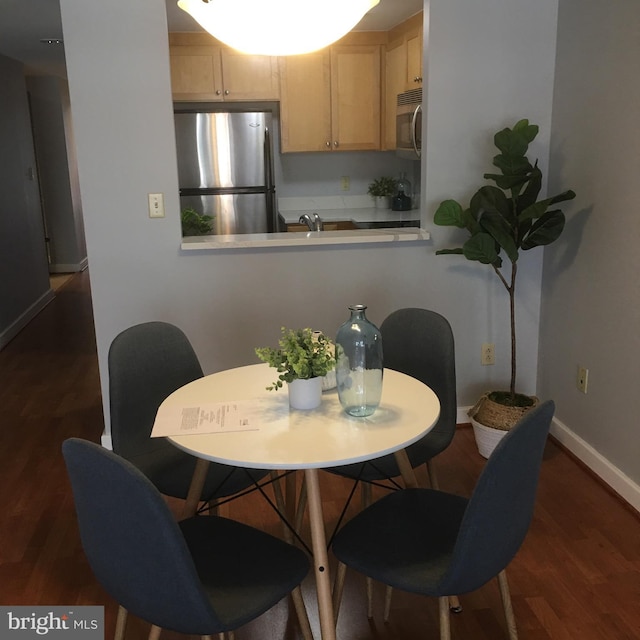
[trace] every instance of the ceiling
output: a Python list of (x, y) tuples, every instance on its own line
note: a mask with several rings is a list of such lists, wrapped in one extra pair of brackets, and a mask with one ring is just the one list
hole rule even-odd
[[(64, 54), (64, 46), (60, 44), (43, 44), (41, 39), (62, 39), (62, 30), (59, 5), (58, 0), (1, 0), (0, 15), (0, 54), (23, 62), (29, 73), (33, 74), (66, 77)], [(380, 0), (379, 4), (366, 15), (355, 29), (362, 31), (372, 31), (387, 30), (423, 9), (423, 0)], [(177, 8), (176, 0), (166, 0), (169, 31), (202, 31), (200, 27), (188, 14)]]

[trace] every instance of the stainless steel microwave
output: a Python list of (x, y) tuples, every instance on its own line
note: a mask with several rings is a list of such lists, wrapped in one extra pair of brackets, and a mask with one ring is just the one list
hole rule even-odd
[(398, 156), (411, 159), (421, 158), (422, 125), (422, 89), (414, 89), (397, 95), (396, 128), (396, 152)]

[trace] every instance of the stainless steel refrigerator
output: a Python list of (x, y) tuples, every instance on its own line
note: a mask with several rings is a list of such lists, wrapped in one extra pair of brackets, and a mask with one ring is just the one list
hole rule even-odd
[(189, 207), (201, 214), (213, 216), (214, 234), (241, 234), (271, 232), (275, 230), (275, 189), (273, 177), (271, 127), (272, 115), (268, 112), (206, 112), (182, 111), (177, 108), (175, 112), (175, 126), (181, 211)]

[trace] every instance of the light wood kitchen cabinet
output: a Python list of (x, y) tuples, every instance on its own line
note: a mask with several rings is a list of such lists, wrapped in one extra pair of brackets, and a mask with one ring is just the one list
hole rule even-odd
[(396, 149), (396, 111), (398, 94), (409, 90), (422, 87), (422, 48), (423, 44), (422, 27), (422, 12), (395, 27), (389, 33), (389, 39), (385, 49), (385, 73), (383, 131), (383, 148), (389, 150)]
[(322, 151), (378, 150), (381, 146), (380, 100), (381, 44), (339, 44), (317, 52), (299, 56), (284, 57), (280, 59), (281, 97), (281, 151), (286, 152)]
[(224, 101), (275, 100), (279, 99), (279, 86), (277, 64), (277, 58), (273, 57), (242, 54), (221, 44), (209, 35), (197, 33), (170, 34), (170, 56), (172, 95), (175, 101)]

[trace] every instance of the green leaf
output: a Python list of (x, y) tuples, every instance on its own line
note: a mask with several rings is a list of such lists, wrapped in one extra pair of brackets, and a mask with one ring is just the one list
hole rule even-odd
[(463, 229), (466, 226), (462, 208), (460, 204), (454, 200), (444, 200), (439, 206), (434, 215), (434, 223), (443, 226), (455, 226)]
[(524, 137), (529, 143), (533, 141), (537, 135), (539, 131), (539, 127), (536, 125), (530, 125), (528, 119), (522, 119), (516, 123), (513, 128), (513, 131), (518, 133)]
[[(479, 189), (473, 196), (471, 202), (471, 211), (475, 210), (481, 214), (487, 211), (495, 212), (501, 215), (507, 220), (511, 218), (511, 207), (508, 199), (502, 190), (493, 186), (486, 186)], [(479, 219), (480, 216), (475, 216)]]
[(510, 190), (516, 194), (520, 191), (515, 189), (528, 182), (529, 178), (525, 175), (507, 176), (496, 174), (488, 174), (484, 174), (484, 178), (494, 180), (498, 188), (505, 190)]
[(519, 220), (523, 221), (527, 219), (531, 219), (540, 218), (546, 211), (550, 205), (569, 200), (575, 198), (575, 193), (571, 189), (555, 196), (542, 200), (531, 205), (522, 211), (522, 212), (519, 216)]
[(466, 258), (470, 260), (475, 260), (485, 264), (493, 264), (499, 261), (499, 256), (496, 250), (496, 244), (492, 236), (487, 233), (478, 233), (470, 238), (463, 246), (463, 253)]
[(540, 169), (538, 168), (537, 163), (532, 169), (531, 173), (528, 178), (528, 183), (525, 189), (518, 197), (518, 201), (517, 205), (518, 209), (517, 213), (519, 214), (529, 206), (535, 203), (539, 193), (540, 193), (542, 181), (542, 175)]
[(512, 129), (506, 128), (495, 134), (494, 139), (495, 146), (505, 155), (520, 156), (524, 156), (527, 152), (529, 143), (537, 136), (538, 130), (537, 125), (529, 125), (529, 121), (525, 119), (517, 122)]
[(533, 168), (526, 157), (510, 155), (500, 154), (494, 157), (493, 162), (494, 166), (498, 167), (505, 175), (512, 176), (518, 176), (522, 178), (524, 173), (527, 175)]
[(529, 233), (524, 239), (522, 243), (522, 249), (527, 250), (539, 246), (547, 245), (555, 241), (561, 234), (564, 228), (565, 222), (565, 216), (561, 210), (554, 210), (548, 212), (533, 224)]
[(494, 212), (486, 212), (481, 219), (481, 225), (486, 232), (488, 232), (495, 241), (505, 252), (511, 261), (514, 262), (518, 260), (518, 251), (514, 237), (513, 230), (504, 217)]

